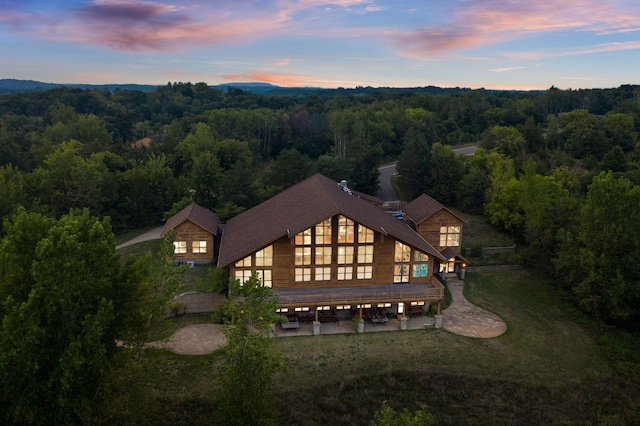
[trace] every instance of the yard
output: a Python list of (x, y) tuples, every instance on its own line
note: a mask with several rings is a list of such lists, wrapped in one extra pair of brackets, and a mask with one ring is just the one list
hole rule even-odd
[[(496, 339), (472, 339), (433, 329), (412, 331), (337, 335), (306, 336), (273, 339), (273, 350), (282, 353), (288, 367), (287, 372), (276, 377), (274, 389), (280, 415), (279, 424), (331, 424), (366, 424), (384, 399), (396, 408), (418, 409), (421, 405), (427, 406), (438, 424), (579, 424), (592, 423), (623, 424), (637, 418), (640, 401), (637, 376), (621, 373), (605, 347), (597, 345), (604, 332), (589, 322), (574, 315), (558, 298), (559, 293), (548, 280), (527, 270), (467, 275), (465, 296), (471, 301), (498, 314), (507, 322), (509, 330)], [(200, 356), (181, 356), (160, 350), (149, 350), (140, 377), (131, 393), (130, 422), (156, 424), (192, 424), (211, 423), (215, 417), (215, 407), (211, 395), (216, 383), (216, 355)], [(209, 320), (209, 316), (201, 315), (190, 319), (197, 322)], [(181, 323), (192, 322), (183, 316)]]

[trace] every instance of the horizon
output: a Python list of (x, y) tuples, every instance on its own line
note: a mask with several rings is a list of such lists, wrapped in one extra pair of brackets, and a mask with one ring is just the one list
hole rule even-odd
[(631, 0), (579, 0), (570, 4), (563, 0), (532, 3), (524, 0), (501, 2), (475, 0), (440, 2), (353, 0), (250, 0), (241, 4), (226, 0), (212, 4), (203, 1), (75, 0), (26, 0), (19, 3), (1, 0), (4, 6), (0, 18), (0, 78), (68, 84), (137, 84), (163, 86), (170, 82), (203, 82), (210, 86), (244, 83), (264, 83), (293, 88), (412, 88), (428, 86), (496, 90), (603, 89), (640, 83), (636, 70), (640, 64), (640, 11)]

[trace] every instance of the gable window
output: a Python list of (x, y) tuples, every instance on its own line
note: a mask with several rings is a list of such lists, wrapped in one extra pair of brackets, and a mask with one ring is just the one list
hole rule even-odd
[(354, 247), (352, 246), (338, 246), (337, 263), (340, 264), (349, 264), (353, 263), (354, 253)]
[(297, 282), (306, 282), (311, 281), (311, 267), (299, 267), (302, 266), (307, 266), (312, 264), (312, 228), (309, 228), (297, 234), (296, 235), (294, 241), (296, 246), (294, 252), (295, 254), (294, 259), (294, 263), (296, 267), (294, 271), (294, 280)]
[(195, 254), (203, 254), (207, 253), (207, 242), (205, 241), (193, 241), (192, 244), (192, 252)]
[(242, 286), (251, 276), (254, 271), (260, 280), (263, 286), (268, 287), (272, 287), (272, 272), (271, 268), (273, 265), (273, 246), (270, 245), (234, 263), (236, 269), (235, 276), (240, 282)]
[(312, 240), (311, 235), (311, 228), (309, 228), (295, 235), (295, 244), (298, 245), (310, 245)]
[(395, 242), (394, 257), (394, 283), (404, 283), (409, 282), (409, 266), (411, 250), (410, 246), (409, 246), (398, 241)]
[(256, 260), (255, 263), (256, 266), (273, 266), (273, 246), (270, 245), (261, 250), (257, 251), (255, 255)]
[(358, 224), (358, 241), (360, 244), (367, 243), (373, 243), (374, 241), (374, 231), (371, 229), (364, 226), (360, 224)]
[(177, 254), (183, 254), (187, 253), (187, 248), (186, 241), (174, 241), (174, 253)]
[(338, 216), (338, 244), (353, 243), (354, 241), (354, 230), (355, 226), (354, 221), (343, 216)]
[(459, 246), (460, 242), (460, 226), (440, 226), (440, 247), (455, 247)]
[(315, 226), (315, 245), (330, 245), (331, 243), (332, 230), (331, 225), (331, 219), (328, 219), (320, 223)]
[(411, 251), (411, 247), (398, 241), (395, 242), (394, 259), (395, 262), (410, 262), (410, 255)]
[(414, 263), (412, 266), (412, 277), (417, 278), (428, 277), (428, 268), (429, 264), (428, 263), (429, 259), (428, 255), (417, 250), (414, 250), (414, 255), (413, 257)]

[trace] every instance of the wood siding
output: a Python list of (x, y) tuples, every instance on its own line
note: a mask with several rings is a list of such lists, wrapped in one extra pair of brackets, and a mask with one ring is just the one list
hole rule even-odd
[(442, 251), (448, 247), (444, 246), (440, 246), (440, 226), (460, 226), (460, 245), (451, 247), (458, 254), (460, 254), (462, 243), (463, 221), (448, 211), (443, 209), (421, 223), (417, 225), (417, 231), (426, 241), (439, 251)]
[[(187, 252), (183, 254), (175, 254), (175, 260), (192, 261), (196, 263), (207, 263), (213, 260), (215, 252), (215, 244), (213, 235), (208, 231), (188, 220), (178, 225), (173, 229), (175, 236), (175, 241), (185, 241)], [(193, 253), (192, 244), (195, 241), (206, 241), (207, 247), (207, 253)]]
[[(375, 285), (387, 285), (394, 284), (394, 262), (395, 238), (374, 232), (374, 245), (373, 263), (359, 265), (371, 265), (373, 269), (372, 279), (357, 279), (357, 253), (354, 253), (354, 264), (338, 265), (337, 261), (338, 245), (335, 231), (332, 240), (332, 265), (322, 265), (331, 267), (331, 280), (298, 282), (295, 281), (295, 247), (294, 240), (287, 237), (282, 237), (273, 243), (273, 264), (271, 268), (262, 267), (258, 269), (272, 269), (272, 288), (277, 289), (307, 289), (334, 287), (332, 288), (347, 287), (363, 287)], [(418, 283), (423, 284), (432, 283), (432, 276), (434, 268), (434, 257), (429, 255), (428, 268), (428, 273), (427, 277), (413, 278), (411, 269), (413, 262), (413, 247), (412, 256), (409, 268), (409, 283)], [(337, 273), (339, 266), (353, 266), (353, 280), (338, 280)], [(230, 274), (233, 278), (237, 269), (232, 263), (230, 269)], [(316, 265), (298, 266), (299, 267), (306, 267), (314, 269)], [(256, 269), (255, 265), (252, 261), (253, 269)]]

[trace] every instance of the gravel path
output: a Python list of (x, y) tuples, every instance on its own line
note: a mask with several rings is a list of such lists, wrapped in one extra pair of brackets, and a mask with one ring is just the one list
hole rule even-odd
[(498, 316), (473, 304), (466, 300), (463, 293), (464, 281), (457, 279), (447, 279), (447, 285), (452, 296), (452, 302), (450, 306), (442, 312), (443, 319), (442, 324), (443, 328), (448, 331), (457, 334), (469, 337), (484, 338), (491, 338), (496, 337), (502, 334), (506, 331), (507, 327), (503, 320)]

